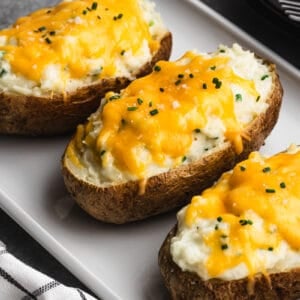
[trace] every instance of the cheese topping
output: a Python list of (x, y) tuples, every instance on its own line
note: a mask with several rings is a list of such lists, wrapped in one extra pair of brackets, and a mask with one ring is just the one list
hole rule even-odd
[[(121, 76), (134, 77), (134, 73), (147, 62), (151, 60), (152, 56), (159, 48), (160, 40), (166, 32), (159, 17), (155, 12), (153, 3), (143, 0), (112, 1), (108, 0), (65, 0), (54, 7), (40, 9), (27, 16), (19, 18), (13, 26), (0, 31), (1, 71), (1, 82), (9, 72), (36, 84), (33, 86), (39, 86), (56, 90), (68, 87), (68, 80), (87, 80), (91, 82), (100, 79)], [(49, 83), (52, 79), (58, 86)]]
[(174, 260), (182, 269), (195, 272), (205, 279), (216, 277), (231, 280), (249, 276), (250, 278), (257, 273), (281, 272), (300, 265), (300, 233), (297, 229), (300, 225), (300, 187), (299, 183), (300, 173), (300, 149), (295, 146), (291, 146), (288, 152), (280, 153), (267, 159), (256, 152), (250, 154), (249, 159), (237, 164), (233, 171), (225, 173), (213, 187), (206, 190), (199, 196), (193, 197), (191, 203), (178, 214), (179, 222), (178, 235), (172, 239), (171, 252)]
[[(242, 140), (244, 127), (256, 116), (267, 108), (266, 98), (271, 89), (272, 79), (269, 74), (261, 86), (261, 77), (269, 72), (266, 66), (254, 58), (253, 54), (242, 50), (237, 44), (232, 49), (222, 46), (217, 52), (210, 54), (201, 54), (189, 51), (179, 60), (172, 62), (160, 61), (154, 68), (153, 72), (147, 76), (134, 81), (119, 94), (110, 93), (106, 95), (105, 104), (101, 106), (97, 113), (93, 114), (84, 128), (80, 126), (77, 133), (77, 149), (82, 163), (89, 172), (86, 176), (87, 180), (95, 181), (99, 184), (132, 180), (140, 180), (169, 170), (182, 164), (187, 164), (227, 141), (234, 143), (237, 153), (242, 152)], [(244, 59), (244, 64), (249, 62), (257, 67), (248, 78), (238, 72), (242, 69), (233, 65), (234, 60), (241, 55)]]

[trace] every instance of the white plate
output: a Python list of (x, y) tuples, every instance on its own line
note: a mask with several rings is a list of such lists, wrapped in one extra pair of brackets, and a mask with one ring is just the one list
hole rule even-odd
[[(48, 138), (42, 139), (7, 137), (1, 137), (0, 144), (0, 206), (63, 264), (99, 296), (105, 299), (126, 299), (131, 300), (152, 299), (159, 300), (168, 297), (162, 284), (157, 263), (157, 252), (164, 238), (175, 221), (175, 212), (146, 221), (123, 226), (106, 225), (92, 219), (75, 206), (66, 192), (60, 172), (60, 159), (68, 138)], [(277, 63), (285, 91), (283, 106), (278, 123), (262, 151), (266, 153), (274, 153), (287, 147), (291, 142), (300, 143), (299, 95), (300, 91), (299, 84), (300, 74), (297, 70), (214, 12), (196, 0), (159, 0), (156, 5), (174, 35), (174, 48), (172, 58), (178, 58), (185, 50), (196, 48), (202, 51), (212, 51), (221, 43), (230, 45), (234, 42), (238, 42)]]

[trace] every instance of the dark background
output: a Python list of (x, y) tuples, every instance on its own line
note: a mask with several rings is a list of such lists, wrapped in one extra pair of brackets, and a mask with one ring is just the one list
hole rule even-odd
[[(202, 0), (204, 2), (264, 44), (280, 55), (296, 67), (300, 69), (300, 25), (299, 27), (292, 24), (272, 6), (266, 5), (272, 2), (271, 0), (262, 1), (256, 0)], [(26, 263), (65, 284), (71, 286), (75, 286), (89, 292), (81, 283), (21, 228), (6, 214), (0, 209), (0, 240), (4, 242), (11, 253)], [(14, 1), (10, 0), (1, 0), (0, 7), (0, 28), (11, 22), (23, 11), (22, 14), (46, 4), (58, 2), (54, 0), (18, 0)]]

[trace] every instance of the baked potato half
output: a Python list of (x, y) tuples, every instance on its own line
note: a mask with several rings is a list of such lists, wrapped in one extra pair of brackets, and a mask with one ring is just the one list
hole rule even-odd
[[(257, 58), (253, 54), (236, 45), (231, 48), (222, 46), (213, 54), (201, 54), (189, 52), (175, 62), (160, 62), (156, 64), (152, 73), (133, 82), (119, 94), (108, 93), (102, 105), (96, 113), (91, 116), (86, 124), (78, 127), (77, 132), (67, 147), (62, 159), (62, 171), (66, 187), (80, 206), (92, 216), (105, 222), (122, 223), (138, 220), (162, 213), (186, 204), (189, 198), (209, 186), (226, 170), (230, 169), (238, 162), (260, 147), (275, 125), (279, 114), (283, 91), (274, 65)], [(253, 71), (243, 68), (243, 59), (246, 65), (250, 63)], [(261, 88), (268, 82), (268, 89)], [(239, 72), (249, 75), (235, 75)], [(240, 71), (234, 72), (234, 67)], [(252, 80), (255, 76), (257, 83)]]
[[(172, 46), (172, 39), (171, 34), (164, 25), (152, 2), (145, 0), (127, 0), (122, 2), (116, 1), (94, 1), (88, 0), (80, 1), (61, 1), (57, 6), (41, 9), (17, 20), (12, 27), (0, 31), (0, 134), (37, 135), (53, 135), (62, 134), (73, 130), (99, 107), (100, 101), (107, 91), (120, 91), (132, 80), (151, 72), (153, 65), (159, 60), (169, 58)], [(134, 39), (131, 32), (135, 32)]]
[(300, 261), (298, 223), (300, 192), (297, 181), (300, 175), (300, 148), (292, 144), (289, 150), (267, 158), (257, 153), (250, 154), (249, 159), (241, 162), (230, 172), (225, 173), (214, 186), (204, 191), (201, 195), (193, 197), (192, 202), (177, 214), (178, 223), (168, 234), (159, 252), (159, 265), (163, 279), (172, 299), (300, 299)]

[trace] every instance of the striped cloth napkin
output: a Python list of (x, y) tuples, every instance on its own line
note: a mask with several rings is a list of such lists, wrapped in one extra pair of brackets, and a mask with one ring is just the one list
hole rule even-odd
[(3, 300), (74, 300), (96, 300), (96, 299), (77, 288), (70, 288), (43, 274), (33, 269), (16, 258), (7, 251), (5, 246), (0, 240), (0, 299)]

